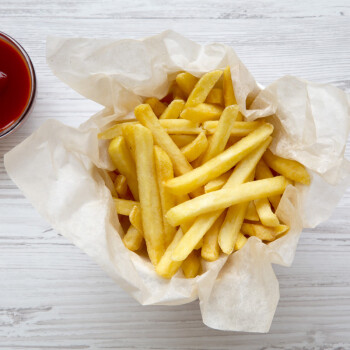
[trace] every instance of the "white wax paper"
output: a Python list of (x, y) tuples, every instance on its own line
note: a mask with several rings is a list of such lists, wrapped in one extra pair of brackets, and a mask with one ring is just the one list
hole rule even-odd
[[(343, 157), (350, 126), (349, 99), (344, 92), (332, 86), (315, 84), (289, 76), (279, 79), (264, 90), (260, 89), (254, 79), (230, 47), (220, 44), (200, 45), (172, 31), (168, 31), (142, 40), (48, 38), (47, 43), (47, 61), (55, 75), (82, 95), (106, 107), (77, 129), (66, 126), (56, 120), (48, 120), (33, 134), (5, 155), (5, 166), (10, 176), (37, 210), (50, 222), (53, 228), (69, 239), (89, 255), (122, 287), (142, 304), (177, 305), (187, 303), (199, 298), (203, 322), (210, 327), (223, 330), (265, 332), (269, 330), (279, 300), (279, 286), (271, 264), (291, 265), (302, 227), (313, 227), (328, 218), (350, 182), (350, 164)], [(312, 184), (308, 187), (302, 185), (288, 186), (277, 211), (281, 220), (290, 226), (289, 234), (266, 246), (257, 237), (251, 237), (243, 249), (228, 257), (223, 255), (214, 263), (203, 262), (203, 274), (193, 279), (185, 279), (180, 270), (170, 281), (157, 276), (150, 262), (125, 248), (121, 240), (123, 233), (116, 214), (110, 192), (106, 186), (102, 169), (112, 169), (106, 153), (107, 141), (98, 141), (97, 134), (108, 127), (115, 119), (133, 118), (133, 108), (147, 96), (163, 97), (178, 71), (188, 71), (197, 76), (214, 69), (222, 69), (230, 65), (235, 94), (241, 110), (248, 120), (265, 117), (275, 125), (275, 137), (271, 149), (279, 155), (297, 160), (306, 165), (312, 177)]]

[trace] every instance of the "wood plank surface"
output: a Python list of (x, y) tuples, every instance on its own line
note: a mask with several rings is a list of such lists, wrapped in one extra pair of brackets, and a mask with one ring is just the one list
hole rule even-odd
[[(350, 188), (345, 194), (331, 218), (315, 229), (303, 232), (292, 268), (274, 267), (280, 283), (281, 299), (269, 334), (255, 334), (215, 331), (204, 326), (201, 319), (198, 302), (176, 307), (154, 306), (141, 306), (118, 287), (91, 259), (52, 229), (35, 211), (8, 177), (3, 166), (3, 155), (35, 130), (48, 118), (55, 118), (69, 125), (78, 126), (101, 107), (81, 97), (53, 76), (45, 61), (45, 42), (47, 35), (130, 38), (138, 38), (158, 33), (169, 28), (177, 31), (201, 43), (218, 42), (231, 45), (259, 82), (266, 85), (287, 73), (317, 82), (330, 83), (350, 93), (350, 2), (345, 0), (323, 1), (235, 1), (183, 0), (91, 1), (0, 0), (0, 29), (16, 38), (30, 54), (36, 69), (38, 81), (38, 97), (33, 115), (19, 131), (0, 142), (0, 349), (181, 349), (302, 350), (307, 349), (350, 350)], [(350, 146), (345, 153), (350, 159)]]

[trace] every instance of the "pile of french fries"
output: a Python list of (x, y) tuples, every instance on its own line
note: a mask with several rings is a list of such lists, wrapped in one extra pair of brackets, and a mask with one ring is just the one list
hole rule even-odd
[(98, 135), (100, 139), (111, 140), (108, 151), (116, 170), (109, 173), (114, 183), (112, 191), (117, 214), (128, 218), (123, 242), (128, 249), (135, 252), (146, 251), (158, 274), (165, 278), (171, 278), (181, 267), (185, 278), (192, 278), (201, 273), (201, 259), (214, 262), (222, 253), (229, 254), (242, 248), (250, 236), (256, 236), (267, 244), (286, 234), (290, 228), (281, 222), (275, 213), (282, 195), (287, 185), (296, 182), (308, 185), (311, 179), (304, 166), (297, 162), (274, 155), (268, 148), (272, 140), (273, 126), (263, 120), (247, 122), (240, 112), (236, 101), (229, 67), (223, 70), (217, 70), (204, 74), (200, 79), (186, 72), (178, 74), (167, 96), (162, 100), (148, 98), (133, 110), (137, 121), (119, 122)]

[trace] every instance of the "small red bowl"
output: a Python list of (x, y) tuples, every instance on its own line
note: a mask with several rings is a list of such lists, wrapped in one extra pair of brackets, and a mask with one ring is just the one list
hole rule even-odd
[(3, 32), (0, 32), (0, 139), (14, 132), (28, 117), (33, 108), (36, 92), (36, 77), (34, 67), (29, 56), (20, 44)]

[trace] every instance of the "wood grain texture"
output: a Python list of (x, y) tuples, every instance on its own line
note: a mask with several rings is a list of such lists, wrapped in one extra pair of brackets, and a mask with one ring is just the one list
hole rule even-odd
[[(224, 0), (132, 1), (89, 1), (0, 0), (0, 29), (20, 41), (33, 59), (38, 79), (38, 97), (33, 115), (19, 131), (0, 142), (0, 349), (185, 349), (300, 350), (304, 349), (341, 350), (350, 349), (350, 275), (348, 268), (350, 261), (350, 190), (347, 191), (331, 218), (314, 230), (304, 230), (292, 268), (274, 267), (280, 281), (281, 299), (269, 334), (251, 334), (216, 331), (203, 326), (197, 302), (177, 307), (141, 306), (124, 292), (87, 256), (53, 230), (34, 210), (6, 174), (2, 156), (36, 129), (46, 118), (55, 118), (69, 125), (78, 125), (99, 109), (98, 105), (81, 97), (54, 77), (45, 63), (45, 40), (47, 35), (137, 38), (158, 33), (163, 30), (171, 28), (199, 42), (221, 42), (232, 46), (259, 82), (266, 85), (287, 73), (318, 82), (330, 83), (350, 93), (350, 5), (348, 0), (320, 1), (236, 1)], [(350, 146), (346, 153), (350, 159)]]

